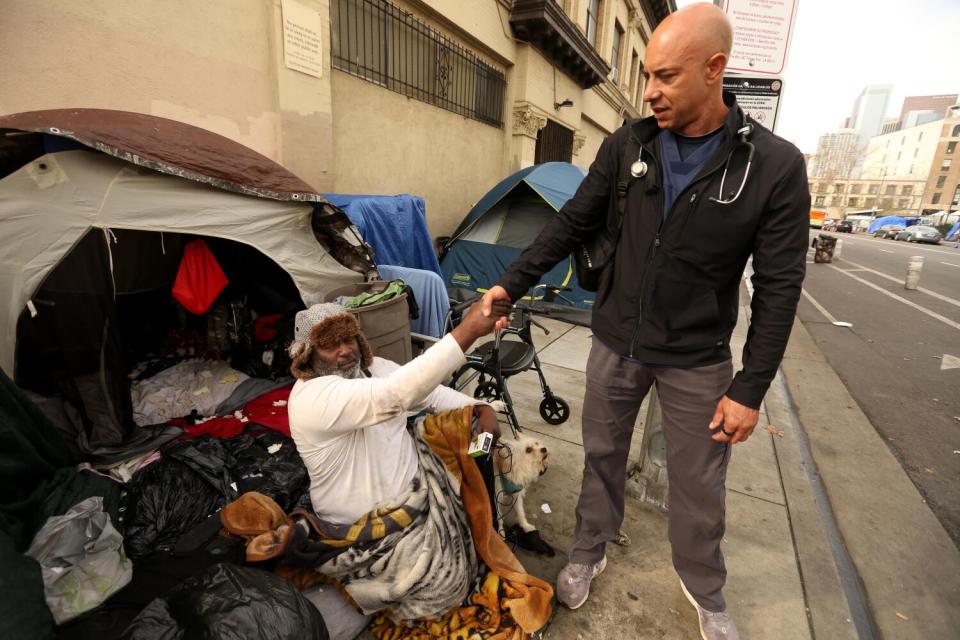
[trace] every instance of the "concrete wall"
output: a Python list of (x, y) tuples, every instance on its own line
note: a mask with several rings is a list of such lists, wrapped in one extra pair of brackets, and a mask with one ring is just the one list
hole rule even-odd
[(504, 131), (500, 129), (404, 96), (335, 69), (333, 73), (333, 125), (334, 181), (336, 193), (411, 194), (425, 197), (428, 224), (433, 236), (450, 233), (477, 200), (504, 175)]
[(937, 148), (943, 123), (943, 119), (936, 121), (871, 138), (868, 145), (863, 165), (862, 178), (870, 178), (890, 177), (927, 180)]
[[(330, 91), (329, 62), (321, 80), (283, 67), (279, 0), (159, 0), (129, 3), (106, 0), (61, 1), (55, 0), (4, 0), (0, 28), (0, 87), (0, 113), (67, 107), (91, 107), (128, 110), (175, 119), (222, 134), (280, 162), (319, 189), (329, 188)], [(328, 34), (328, 0), (299, 0), (322, 14), (324, 34)]]

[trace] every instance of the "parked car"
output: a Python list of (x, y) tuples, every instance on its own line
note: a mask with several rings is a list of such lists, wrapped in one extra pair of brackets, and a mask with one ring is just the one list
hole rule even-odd
[(894, 239), (898, 233), (905, 229), (904, 225), (896, 224), (886, 224), (875, 230), (873, 235), (878, 238), (885, 239)]
[(939, 244), (942, 238), (938, 230), (930, 226), (916, 225), (907, 228), (899, 232), (895, 237), (896, 240), (902, 240), (910, 242), (919, 242), (935, 244)]
[(836, 232), (853, 233), (853, 223), (850, 221), (844, 220), (837, 223), (836, 228)]

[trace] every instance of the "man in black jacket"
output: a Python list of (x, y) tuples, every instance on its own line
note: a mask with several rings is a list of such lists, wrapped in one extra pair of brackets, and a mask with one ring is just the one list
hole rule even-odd
[[(748, 440), (757, 423), (761, 401), (779, 366), (789, 337), (805, 271), (810, 197), (802, 153), (746, 116), (731, 95), (722, 93), (722, 80), (732, 41), (731, 27), (721, 9), (697, 3), (670, 15), (655, 31), (647, 48), (644, 99), (651, 105), (654, 116), (625, 124), (605, 140), (576, 194), (484, 298), (484, 303), (518, 299), (550, 269), (602, 229), (613, 229), (616, 251), (602, 272), (593, 313), (594, 340), (587, 365), (587, 385), (583, 409), (584, 475), (577, 510), (577, 526), (568, 564), (558, 576), (557, 597), (573, 609), (586, 601), (591, 580), (605, 568), (605, 545), (617, 535), (623, 516), (625, 475), (630, 439), (639, 406), (652, 384), (656, 383), (663, 410), (669, 473), (669, 536), (682, 589), (698, 611), (703, 638), (738, 638), (722, 594), (726, 573), (720, 546), (725, 526), (725, 474), (732, 444)], [(729, 339), (738, 317), (739, 287), (747, 261), (752, 256), (754, 294), (742, 369), (733, 377)], [(625, 197), (621, 226), (618, 198)]]

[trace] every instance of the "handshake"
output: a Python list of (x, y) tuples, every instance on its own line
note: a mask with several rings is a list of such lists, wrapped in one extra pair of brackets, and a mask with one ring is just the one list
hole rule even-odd
[(495, 286), (485, 294), (483, 298), (471, 306), (461, 322), (450, 332), (465, 353), (476, 340), (496, 330), (503, 329), (509, 326), (512, 307), (512, 302), (504, 289), (499, 286)]

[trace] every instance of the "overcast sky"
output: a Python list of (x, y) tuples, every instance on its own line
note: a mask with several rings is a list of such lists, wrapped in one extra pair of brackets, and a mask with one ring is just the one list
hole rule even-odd
[[(777, 133), (795, 143), (803, 152), (814, 153), (819, 136), (839, 127), (852, 110), (854, 101), (866, 84), (893, 84), (893, 92), (888, 107), (888, 116), (899, 115), (904, 96), (912, 95), (954, 94), (960, 91), (960, 0), (796, 0), (799, 4), (784, 80), (784, 92), (778, 118)], [(677, 0), (677, 7), (693, 4), (693, 0)]]

